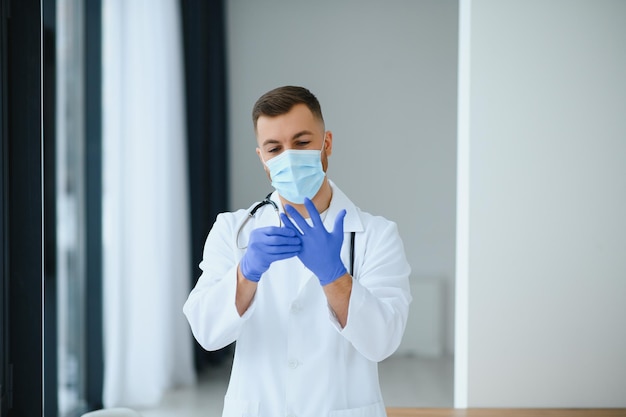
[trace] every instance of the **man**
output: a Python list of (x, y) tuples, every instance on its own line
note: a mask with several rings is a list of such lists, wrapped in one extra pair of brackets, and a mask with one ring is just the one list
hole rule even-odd
[(183, 308), (196, 338), (206, 350), (217, 350), (237, 340), (231, 379), (225, 398), (223, 416), (312, 416), (377, 417), (386, 415), (378, 380), (377, 363), (393, 353), (401, 341), (411, 300), (408, 278), (410, 270), (395, 223), (359, 210), (325, 175), (332, 150), (333, 134), (325, 129), (319, 102), (306, 88), (286, 86), (271, 91), (260, 97), (253, 109), (253, 120), (258, 146), (256, 152), (275, 190), (266, 202), (275, 206), (276, 210), (263, 206), (219, 215), (207, 239), (201, 264), (202, 274)]

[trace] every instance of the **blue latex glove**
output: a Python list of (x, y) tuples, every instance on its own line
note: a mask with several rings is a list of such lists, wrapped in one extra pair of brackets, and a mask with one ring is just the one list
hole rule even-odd
[(262, 274), (268, 270), (272, 262), (292, 257), (298, 254), (301, 249), (301, 240), (298, 234), (294, 230), (282, 227), (271, 226), (254, 229), (250, 234), (248, 246), (247, 250), (240, 262), (240, 268), (241, 272), (245, 278), (256, 283), (260, 280)]
[(314, 226), (309, 226), (305, 219), (290, 205), (285, 205), (285, 210), (302, 231), (302, 234), (285, 214), (281, 212), (281, 217), (285, 228), (289, 228), (299, 234), (302, 242), (302, 250), (297, 254), (302, 263), (316, 275), (323, 286), (333, 282), (347, 273), (346, 269), (340, 257), (340, 253), (344, 237), (343, 230), (343, 221), (347, 212), (343, 209), (336, 217), (333, 231), (329, 232), (325, 229), (319, 213), (311, 200), (306, 198), (304, 203)]

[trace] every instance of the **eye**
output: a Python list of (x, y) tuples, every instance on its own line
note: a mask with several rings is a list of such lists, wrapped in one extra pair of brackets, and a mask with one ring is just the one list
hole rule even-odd
[(266, 149), (266, 152), (270, 154), (274, 154), (279, 152), (280, 151), (280, 147), (273, 147)]
[(298, 141), (297, 144), (300, 147), (306, 147), (312, 142), (309, 140), (304, 140), (302, 141)]

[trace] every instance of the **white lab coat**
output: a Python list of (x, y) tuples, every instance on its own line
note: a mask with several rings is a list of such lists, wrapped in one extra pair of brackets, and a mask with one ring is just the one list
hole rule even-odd
[[(318, 280), (296, 257), (273, 263), (261, 279), (252, 303), (242, 317), (238, 314), (235, 305), (237, 266), (246, 249), (237, 249), (236, 240), (237, 231), (250, 210), (219, 214), (207, 239), (200, 268), (203, 272), (184, 306), (184, 311), (196, 339), (206, 350), (216, 350), (236, 341), (235, 355), (231, 377), (224, 403), (223, 416), (275, 417), (288, 416), (380, 417), (386, 415), (379, 385), (377, 363), (392, 354), (399, 345), (404, 331), (411, 299), (408, 279), (410, 270), (395, 223), (361, 211), (331, 182), (333, 197), (324, 219), (325, 228), (332, 230), (336, 216), (341, 209), (348, 210), (344, 222), (344, 239), (341, 256), (346, 268), (350, 269), (350, 232), (356, 232), (355, 247), (354, 278), (346, 326), (342, 329), (328, 304)], [(267, 204), (247, 224), (240, 239), (247, 241), (250, 230), (257, 227), (278, 224), (277, 213)], [(276, 191), (271, 198), (278, 203)]]

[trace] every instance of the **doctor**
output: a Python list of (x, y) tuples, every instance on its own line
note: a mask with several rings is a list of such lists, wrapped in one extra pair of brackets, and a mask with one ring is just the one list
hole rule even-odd
[(305, 88), (287, 86), (272, 90), (260, 97), (253, 109), (253, 122), (258, 146), (256, 150), (262, 165), (276, 191), (269, 197), (276, 206), (276, 212), (269, 203), (250, 215), (252, 209), (220, 214), (206, 240), (201, 268), (203, 272), (185, 304), (184, 311), (196, 339), (206, 350), (216, 350), (236, 341), (233, 369), (224, 403), (223, 416), (381, 417), (386, 415), (379, 385), (377, 363), (392, 354), (399, 345), (404, 331), (411, 299), (408, 279), (410, 270), (395, 222), (360, 211), (327, 176), (328, 158), (332, 153), (333, 137), (325, 128), (320, 106), (315, 96)]

